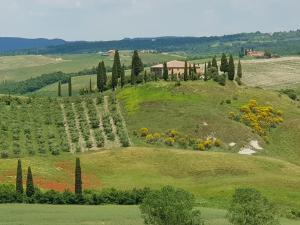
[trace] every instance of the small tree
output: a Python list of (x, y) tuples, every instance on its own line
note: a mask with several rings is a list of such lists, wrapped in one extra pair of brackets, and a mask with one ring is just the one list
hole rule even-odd
[(166, 82), (169, 78), (169, 77), (167, 64), (166, 61), (163, 65), (163, 78)]
[(140, 208), (140, 209), (146, 225), (203, 225), (204, 223), (201, 217), (201, 214), (199, 210), (194, 210), (195, 204), (195, 199), (193, 195), (183, 190), (179, 189), (175, 189), (172, 187), (168, 186), (157, 191), (153, 191), (148, 194), (145, 198)]
[(81, 172), (80, 159), (78, 158), (76, 158), (75, 174), (75, 194), (78, 195), (82, 195), (82, 183)]
[(68, 87), (68, 92), (70, 98), (72, 95), (72, 77), (69, 78)]
[(58, 97), (61, 97), (62, 96), (61, 89), (61, 82), (59, 80), (58, 85)]
[(184, 79), (184, 81), (187, 81), (188, 79), (188, 66), (187, 61), (185, 61), (184, 74), (183, 73)]
[(276, 216), (276, 212), (273, 206), (266, 198), (262, 196), (260, 192), (254, 189), (250, 189), (236, 189), (231, 205), (228, 212), (228, 217), (230, 222), (234, 225), (275, 225), (279, 224)]
[(23, 194), (23, 183), (22, 168), (21, 161), (19, 158), (17, 167), (16, 182), (16, 192), (19, 194)]
[(230, 55), (229, 63), (228, 72), (228, 79), (232, 81), (234, 80), (235, 76), (235, 69), (234, 60), (232, 55)]
[(34, 195), (35, 191), (34, 187), (33, 178), (31, 170), (31, 167), (28, 167), (27, 177), (26, 186), (26, 196), (28, 197), (32, 197)]

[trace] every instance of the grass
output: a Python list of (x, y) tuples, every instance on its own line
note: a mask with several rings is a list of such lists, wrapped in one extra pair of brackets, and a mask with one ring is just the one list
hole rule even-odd
[[(42, 74), (59, 71), (66, 72), (77, 72), (85, 69), (89, 69), (98, 65), (99, 61), (104, 61), (107, 67), (111, 67), (113, 62), (113, 56), (106, 57), (98, 54), (76, 54), (74, 55), (66, 55), (32, 56), (28, 55), (22, 56), (10, 56), (0, 57), (0, 82), (7, 81), (18, 81), (23, 80), (42, 75)], [(153, 64), (165, 61), (168, 61), (176, 59), (182, 59), (183, 57), (175, 55), (155, 54), (141, 53), (140, 55), (142, 59), (145, 64)], [(129, 66), (131, 63), (132, 52), (121, 52), (120, 56), (123, 64)]]
[[(103, 151), (95, 153), (88, 153), (80, 155), (83, 174), (83, 184), (85, 189), (115, 188), (125, 190), (131, 189), (135, 187), (140, 188), (146, 187), (157, 188), (167, 185), (171, 185), (185, 189), (195, 194), (202, 206), (226, 208), (236, 187), (254, 187), (261, 191), (283, 210), (291, 208), (300, 208), (300, 193), (298, 189), (300, 184), (300, 166), (281, 160), (260, 156), (249, 157), (231, 153), (203, 152), (154, 148), (131, 147), (127, 149), (116, 149), (112, 151)], [(73, 184), (75, 156), (68, 154), (57, 156), (43, 156), (27, 157), (22, 159), (24, 174), (27, 166), (31, 165), (36, 185), (44, 189), (54, 189), (62, 191), (67, 188), (73, 191)], [(0, 182), (15, 184), (15, 172), (17, 163), (17, 159), (0, 160)]]
[[(0, 225), (71, 225), (75, 224), (82, 225), (142, 225), (144, 224), (137, 206), (59, 206), (29, 205), (0, 205)], [(226, 211), (222, 210), (206, 208), (201, 208), (202, 215), (206, 222), (211, 225), (230, 225), (226, 218)], [(281, 225), (299, 225), (300, 221), (281, 219)]]
[[(285, 96), (280, 96), (277, 92), (255, 88), (243, 87), (239, 87), (229, 82), (224, 88), (213, 82), (182, 82), (181, 87), (175, 87), (173, 82), (168, 83), (162, 82), (154, 83), (150, 83), (144, 86), (132, 87), (119, 91), (118, 96), (121, 103), (131, 138), (139, 144), (146, 145), (133, 135), (133, 131), (146, 127), (153, 132), (165, 132), (169, 129), (175, 129), (182, 133), (204, 138), (212, 134), (224, 142), (223, 149), (230, 152), (236, 152), (242, 147), (248, 144), (250, 140), (258, 140), (265, 150), (258, 153), (280, 158), (299, 164), (300, 155), (298, 149), (300, 137), (299, 127), (300, 123), (299, 117), (300, 113), (299, 104), (292, 101)], [(284, 111), (284, 118), (285, 122), (279, 127), (270, 131), (269, 137), (271, 143), (267, 144), (260, 137), (252, 132), (250, 128), (242, 124), (229, 119), (228, 114), (232, 111), (237, 112), (239, 108), (252, 99), (256, 99), (260, 105), (270, 105), (279, 110)], [(230, 149), (228, 144), (232, 142), (237, 143), (236, 147)], [(230, 100), (232, 104), (220, 104), (222, 101)]]

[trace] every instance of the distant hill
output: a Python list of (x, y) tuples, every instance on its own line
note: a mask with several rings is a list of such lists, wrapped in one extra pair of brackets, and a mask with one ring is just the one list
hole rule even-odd
[(43, 48), (45, 47), (52, 46), (56, 46), (64, 44), (68, 43), (67, 42), (61, 39), (42, 39), (44, 38), (34, 39), (19, 38), (13, 37), (0, 37), (0, 53), (9, 52), (25, 49)]
[(90, 53), (95, 53), (101, 51), (107, 51), (111, 49), (127, 50), (131, 50), (135, 49), (140, 50), (155, 50), (161, 52), (185, 52), (191, 55), (210, 55), (219, 54), (223, 52), (227, 52), (237, 54), (241, 51), (241, 48), (251, 48), (263, 50), (268, 50), (273, 53), (283, 55), (300, 54), (300, 30), (297, 31), (266, 33), (257, 32), (253, 33), (243, 33), (230, 35), (203, 37), (166, 37), (144, 38), (126, 38), (121, 40), (111, 41), (99, 41), (91, 42), (85, 41), (65, 42), (61, 40), (56, 44), (33, 47), (29, 47), (25, 51), (24, 49), (15, 51), (12, 53), (19, 54), (67, 54)]

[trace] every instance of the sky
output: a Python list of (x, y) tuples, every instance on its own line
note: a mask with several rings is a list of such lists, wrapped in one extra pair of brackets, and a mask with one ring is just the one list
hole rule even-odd
[(295, 0), (0, 0), (0, 37), (50, 38), (61, 38), (69, 41), (80, 40), (98, 41), (103, 40), (117, 40), (125, 38), (169, 36), (208, 36), (260, 31), (264, 32), (287, 31), (300, 29), (300, 0)]

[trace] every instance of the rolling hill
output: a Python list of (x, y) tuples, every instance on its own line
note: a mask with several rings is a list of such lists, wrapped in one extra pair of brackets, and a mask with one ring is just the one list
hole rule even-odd
[(128, 50), (139, 49), (137, 50), (147, 49), (165, 52), (186, 52), (193, 55), (210, 55), (219, 54), (223, 52), (231, 52), (237, 54), (241, 51), (241, 47), (268, 50), (281, 55), (298, 54), (300, 53), (300, 31), (298, 31), (267, 33), (256, 32), (254, 33), (244, 33), (222, 36), (200, 37), (164, 37), (142, 38), (127, 38), (115, 41), (100, 41), (90, 42), (86, 41), (70, 42), (61, 45), (29, 49), (15, 52), (15, 53), (36, 54), (67, 54), (90, 53), (95, 53), (101, 51), (107, 51), (111, 49)]
[(65, 41), (61, 39), (43, 39), (45, 38), (32, 39), (13, 37), (0, 37), (0, 53), (5, 53), (23, 50), (26, 49), (41, 48), (66, 44), (66, 41)]

